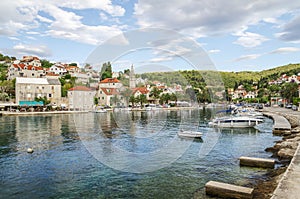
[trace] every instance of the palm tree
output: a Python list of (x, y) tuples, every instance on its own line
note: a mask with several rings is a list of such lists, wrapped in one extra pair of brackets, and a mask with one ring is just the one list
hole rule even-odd
[(168, 102), (170, 99), (170, 94), (167, 93), (160, 96), (160, 104), (168, 103)]
[(132, 90), (128, 88), (123, 88), (125, 89), (121, 89), (120, 93), (124, 98), (127, 104), (128, 105), (130, 101), (130, 98), (133, 93), (133, 91)]
[(177, 95), (174, 93), (173, 92), (170, 96), (170, 100), (173, 101), (175, 101), (175, 106), (177, 103)]
[(132, 108), (133, 108), (136, 101), (136, 99), (134, 95), (131, 95), (129, 99), (129, 102), (132, 103)]
[(160, 97), (160, 93), (163, 92), (156, 87), (152, 87), (154, 88), (150, 91), (150, 97), (154, 98), (156, 100)]
[(140, 104), (143, 109), (143, 104), (147, 102), (147, 98), (146, 95), (142, 94), (138, 96), (137, 99), (137, 100)]

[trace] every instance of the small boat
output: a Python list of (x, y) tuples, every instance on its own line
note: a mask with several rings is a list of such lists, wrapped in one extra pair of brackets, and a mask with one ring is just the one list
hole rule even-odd
[(200, 132), (194, 131), (180, 131), (179, 133), (178, 131), (178, 135), (179, 137), (194, 138), (201, 138), (202, 135), (204, 135)]
[(97, 109), (92, 112), (97, 113), (106, 113), (108, 111), (104, 109)]
[(229, 128), (238, 128), (253, 127), (263, 122), (263, 120), (261, 119), (256, 118), (248, 116), (230, 116), (228, 117), (223, 117), (217, 118), (210, 122), (209, 125), (210, 126), (214, 127)]

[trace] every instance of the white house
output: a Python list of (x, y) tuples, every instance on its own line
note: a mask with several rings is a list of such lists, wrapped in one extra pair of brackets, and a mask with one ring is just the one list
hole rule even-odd
[(52, 72), (53, 73), (61, 76), (67, 73), (67, 71), (65, 67), (66, 66), (60, 63), (57, 63), (53, 65), (49, 68), (49, 72)]
[(253, 91), (250, 91), (244, 95), (244, 99), (247, 98), (256, 98), (257, 97), (257, 93)]
[(44, 69), (43, 68), (39, 66), (27, 65), (23, 63), (18, 63), (20, 64), (11, 64), (9, 68), (8, 67), (7, 78), (8, 80), (15, 79), (13, 78), (20, 77), (37, 78), (44, 77), (46, 73)]
[(25, 64), (25, 65), (29, 65), (37, 67), (41, 67), (42, 65), (39, 58), (34, 56), (23, 56), (23, 59), (19, 62)]
[(76, 110), (92, 110), (94, 106), (94, 98), (96, 94), (96, 91), (84, 86), (76, 86), (70, 89), (69, 89), (67, 94), (69, 101), (69, 109)]
[(124, 85), (116, 78), (107, 78), (99, 82), (99, 88), (120, 88)]
[(99, 82), (99, 89), (97, 95), (99, 101), (98, 101), (100, 105), (106, 105), (110, 106), (119, 105), (126, 105), (125, 99), (124, 98), (120, 93), (121, 89), (122, 91), (123, 84), (116, 78), (107, 78)]
[(85, 73), (75, 73), (70, 75), (73, 77), (76, 77), (76, 83), (81, 83), (85, 84), (89, 83), (89, 76)]

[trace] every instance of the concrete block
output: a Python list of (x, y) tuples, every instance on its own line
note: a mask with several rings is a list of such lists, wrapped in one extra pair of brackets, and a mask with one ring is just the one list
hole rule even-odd
[(275, 160), (261, 158), (247, 157), (242, 156), (242, 157), (239, 158), (240, 162), (240, 165), (243, 166), (259, 167), (266, 168), (274, 168), (275, 164)]
[(227, 198), (246, 199), (252, 199), (253, 197), (253, 193), (254, 189), (252, 188), (243, 187), (225, 183), (213, 181), (209, 181), (205, 186), (205, 190), (207, 195), (216, 196), (223, 198)]

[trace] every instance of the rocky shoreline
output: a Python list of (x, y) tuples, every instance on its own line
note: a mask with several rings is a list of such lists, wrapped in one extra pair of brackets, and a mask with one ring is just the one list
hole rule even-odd
[(261, 180), (256, 181), (253, 185), (254, 189), (254, 198), (261, 199), (267, 199), (271, 198), (273, 193), (277, 186), (279, 182), (290, 163), (300, 142), (300, 122), (299, 117), (294, 115), (281, 113), (275, 113), (284, 116), (288, 120), (291, 125), (292, 129), (291, 131), (283, 131), (281, 136), (283, 136), (281, 140), (275, 142), (275, 145), (264, 150), (273, 153), (272, 158), (279, 159), (275, 162), (280, 166), (274, 169), (270, 169)]

